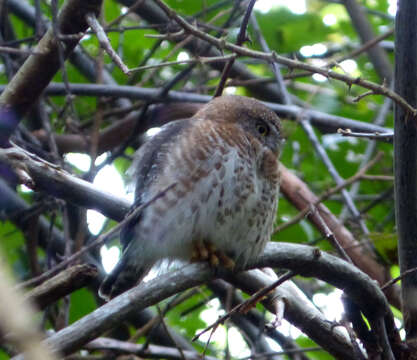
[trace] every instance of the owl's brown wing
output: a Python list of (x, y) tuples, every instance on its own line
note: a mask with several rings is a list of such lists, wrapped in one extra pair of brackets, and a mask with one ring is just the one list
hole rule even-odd
[[(135, 201), (131, 208), (130, 212), (143, 204), (143, 199), (147, 192), (150, 185), (155, 181), (162, 171), (163, 165), (170, 147), (177, 139), (180, 134), (191, 125), (192, 119), (181, 119), (169, 123), (161, 127), (159, 132), (153, 136), (143, 145), (135, 153), (133, 162), (129, 170), (131, 178), (135, 183)], [(136, 217), (131, 219), (121, 230), (120, 239), (123, 249), (123, 251), (132, 239), (135, 225), (140, 221), (141, 214), (139, 213)]]

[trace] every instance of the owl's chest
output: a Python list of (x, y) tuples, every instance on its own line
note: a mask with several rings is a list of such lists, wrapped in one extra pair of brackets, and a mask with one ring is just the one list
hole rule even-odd
[(263, 249), (271, 234), (277, 206), (278, 183), (271, 174), (272, 168), (269, 163), (266, 173), (262, 157), (251, 152), (244, 153), (235, 148), (224, 151), (220, 148), (215, 148), (206, 159), (198, 162), (182, 157), (177, 157), (159, 179), (151, 193), (156, 194), (158, 189), (162, 189), (174, 182), (175, 188), (156, 201), (145, 210), (141, 224), (141, 236), (146, 237), (166, 247), (166, 256), (188, 259), (194, 242), (203, 240), (211, 242), (220, 250), (242, 263), (246, 263), (251, 255), (255, 256)]
[(255, 256), (262, 251), (271, 234), (277, 208), (278, 182), (272, 181), (270, 177), (265, 177), (260, 170), (260, 166), (254, 161), (248, 161), (244, 159), (235, 160), (232, 169), (225, 169), (225, 175), (218, 189), (208, 201), (207, 204), (211, 211), (206, 213), (206, 217), (196, 226), (196, 234), (200, 235), (201, 230), (206, 238), (215, 244), (221, 250), (244, 263), (248, 261), (249, 256)]

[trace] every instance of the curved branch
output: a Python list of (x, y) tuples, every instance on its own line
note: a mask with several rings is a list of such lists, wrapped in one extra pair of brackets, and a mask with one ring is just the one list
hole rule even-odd
[[(69, 84), (69, 90), (72, 94), (84, 96), (98, 96), (117, 97), (151, 101), (155, 103), (161, 102), (182, 103), (186, 102), (191, 103), (207, 103), (211, 98), (210, 96), (176, 91), (171, 91), (163, 98), (160, 97), (160, 89), (152, 88), (144, 88), (129, 86), (86, 84)], [(280, 116), (286, 118), (298, 119), (302, 115), (307, 116), (313, 125), (327, 132), (336, 132), (339, 128), (348, 129), (355, 132), (376, 133), (385, 133), (392, 132), (392, 129), (387, 128), (369, 123), (334, 115), (330, 115), (320, 111), (309, 109), (304, 109), (295, 105), (284, 105), (275, 103), (263, 102)], [(56, 140), (61, 152), (80, 151), (88, 151), (88, 142), (85, 138), (78, 135), (71, 134), (57, 136)], [(131, 119), (121, 125), (115, 124), (113, 129), (119, 133), (115, 136), (108, 136), (100, 148), (102, 152), (110, 150), (115, 146), (115, 140), (127, 135), (120, 132), (120, 128), (125, 129), (127, 134), (134, 127), (130, 124), (136, 121), (136, 117), (128, 117)], [(66, 95), (66, 89), (64, 84), (60, 83), (51, 83), (45, 90), (46, 95)], [(186, 112), (183, 117), (191, 116), (190, 112)], [(4, 90), (4, 86), (0, 86), (0, 92)], [(196, 107), (192, 111), (197, 112)], [(110, 145), (104, 145), (107, 141)], [(107, 133), (107, 128), (103, 133)]]
[(5, 149), (0, 149), (0, 162), (9, 164), (14, 171), (19, 175), (23, 174), (23, 176), (19, 176), (23, 183), (35, 190), (43, 190), (53, 196), (64, 199), (81, 206), (97, 210), (109, 217), (118, 220), (122, 220), (130, 207), (130, 203), (102, 190), (95, 188), (94, 185), (88, 182), (68, 173), (63, 169), (17, 147)]
[[(34, 183), (35, 189), (45, 191), (57, 197), (62, 198), (80, 206), (92, 208), (115, 220), (122, 220), (130, 207), (130, 203), (105, 192), (95, 188), (92, 184), (69, 174), (52, 164), (46, 162), (16, 147), (11, 149), (0, 150), (0, 161), (9, 164), (15, 171), (17, 167), (26, 171), (30, 180)], [(361, 247), (347, 228), (341, 225), (338, 220), (322, 203), (318, 208), (319, 213), (330, 229), (336, 236), (356, 265), (376, 280), (382, 285), (390, 279), (382, 266), (368, 253)], [(316, 202), (317, 198), (309, 189), (307, 185), (282, 165), (281, 170), (281, 190), (298, 209), (302, 210), (310, 204)], [(391, 302), (396, 306), (400, 306), (395, 287), (390, 287), (386, 290)], [(321, 232), (325, 231), (321, 223), (314, 216), (310, 219)]]
[[(262, 303), (273, 315), (276, 311), (272, 299), (281, 299), (285, 304), (284, 318), (310, 337), (314, 341), (318, 344), (327, 344), (325, 349), (333, 354), (346, 352), (344, 359), (348, 359), (353, 357), (352, 349), (348, 338), (335, 324), (327, 320), (324, 315), (306, 296), (292, 281), (287, 281), (274, 289)], [(235, 286), (244, 291), (251, 294), (271, 284), (274, 280), (263, 271), (257, 269), (225, 277), (227, 280)], [(330, 335), (337, 340), (329, 343), (327, 340)]]
[(215, 37), (198, 29), (186, 21), (174, 11), (170, 8), (161, 0), (154, 0), (166, 14), (166, 15), (174, 20), (189, 33), (210, 43), (220, 49), (226, 49), (241, 56), (246, 56), (263, 60), (267, 62), (275, 62), (286, 66), (290, 69), (301, 69), (313, 73), (318, 73), (328, 78), (332, 78), (346, 83), (350, 87), (354, 84), (372, 91), (373, 94), (380, 95), (384, 95), (390, 98), (395, 102), (402, 107), (414, 117), (417, 117), (417, 109), (415, 108), (402, 97), (384, 85), (380, 85), (370, 81), (361, 79), (360, 77), (353, 77), (330, 70), (304, 63), (281, 56), (274, 52), (268, 53), (253, 50), (240, 46), (231, 43)]
[[(207, 264), (190, 264), (175, 272), (166, 274), (131, 289), (47, 339), (46, 343), (55, 350), (67, 354), (71, 353), (121, 322), (129, 318), (130, 314), (141, 310), (181, 291), (201, 284), (213, 278), (212, 272)], [(291, 269), (305, 276), (314, 276), (344, 290), (362, 310), (371, 321), (383, 317), (388, 310), (388, 305), (383, 294), (374, 281), (355, 267), (338, 258), (308, 246), (283, 243), (269, 243), (262, 257), (252, 266), (263, 267), (271, 266)], [(330, 332), (325, 344), (319, 344), (328, 350), (332, 343), (336, 349), (340, 349), (340, 339)], [(345, 352), (333, 355), (346, 358)], [(316, 318), (310, 319), (304, 318), (311, 322), (320, 321)], [(14, 360), (23, 358), (19, 356)]]
[[(381, 286), (387, 282), (390, 277), (389, 273), (383, 267), (369, 251), (356, 240), (354, 236), (324, 204), (319, 204), (316, 209), (321, 217), (311, 214), (308, 218), (311, 222), (322, 234), (326, 234), (327, 230), (323, 226), (320, 217), (323, 219), (329, 229), (334, 233), (343, 249), (345, 250), (356, 266), (378, 282)], [(301, 211), (313, 204), (317, 203), (318, 199), (316, 195), (309, 189), (308, 185), (281, 164), (281, 191), (297, 209)], [(399, 296), (398, 288), (390, 287), (385, 290), (391, 303), (398, 308), (401, 308), (401, 300)]]

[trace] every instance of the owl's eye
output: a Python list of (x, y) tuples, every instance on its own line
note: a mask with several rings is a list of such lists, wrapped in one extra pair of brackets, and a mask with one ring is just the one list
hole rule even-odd
[(265, 124), (260, 122), (256, 124), (256, 129), (261, 136), (267, 136), (269, 133), (269, 127)]

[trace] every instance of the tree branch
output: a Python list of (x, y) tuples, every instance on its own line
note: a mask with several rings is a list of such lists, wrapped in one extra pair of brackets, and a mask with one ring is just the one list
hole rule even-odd
[(402, 97), (385, 86), (377, 84), (368, 80), (364, 80), (359, 77), (356, 78), (330, 70), (307, 64), (277, 55), (275, 52), (267, 53), (253, 50), (242, 47), (217, 38), (196, 28), (190, 24), (169, 7), (161, 0), (154, 0), (168, 16), (174, 20), (189, 33), (210, 43), (220, 49), (226, 49), (236, 54), (253, 58), (261, 59), (267, 62), (276, 62), (286, 66), (291, 69), (300, 69), (315, 73), (321, 74), (327, 78), (332, 78), (346, 83), (349, 88), (353, 85), (357, 85), (370, 90), (376, 95), (383, 95), (390, 98), (399, 105), (403, 107), (414, 119), (417, 115), (417, 110)]
[[(61, 66), (59, 54), (59, 41), (56, 37), (52, 28), (50, 28), (39, 42), (36, 48), (36, 54), (31, 55), (20, 68), (8, 85), (0, 97), (0, 115), (7, 120), (1, 123), (4, 128), (0, 132), (0, 145), (4, 145), (17, 126), (22, 116), (31, 106), (49, 83)], [(57, 21), (59, 33), (64, 35), (77, 33), (85, 31), (88, 27), (84, 15), (90, 12), (97, 14), (100, 12), (102, 0), (94, 0), (86, 2), (81, 0), (67, 0), (59, 13)], [(64, 57), (67, 57), (77, 44), (78, 40), (71, 39), (64, 42)]]
[[(207, 264), (190, 264), (173, 273), (169, 273), (158, 277), (151, 281), (141, 284), (122, 294), (96, 310), (47, 339), (46, 343), (55, 350), (65, 354), (69, 354), (116, 325), (129, 318), (130, 314), (141, 310), (181, 291), (201, 284), (213, 278), (212, 272)], [(256, 263), (250, 266), (263, 267), (277, 267), (290, 269), (303, 276), (314, 276), (344, 290), (361, 309), (371, 322), (385, 316), (389, 308), (384, 295), (374, 281), (355, 267), (338, 258), (308, 246), (283, 243), (269, 243), (264, 253)], [(331, 333), (326, 339), (326, 344), (319, 344), (329, 350), (330, 344), (334, 344), (335, 349), (340, 349), (341, 339)], [(350, 359), (345, 350), (340, 353), (332, 353), (336, 356)], [(312, 324), (312, 329), (314, 323), (318, 319), (306, 317)], [(22, 359), (19, 355), (15, 360)], [(343, 349), (347, 349), (345, 344)]]
[[(130, 207), (130, 203), (111, 194), (95, 188), (93, 184), (78, 178), (68, 173), (63, 169), (40, 158), (16, 146), (6, 149), (0, 149), (0, 162), (10, 165), (12, 169), (16, 171), (18, 175), (23, 174), (24, 178), (20, 177), (23, 183), (30, 187), (35, 191), (42, 190), (53, 196), (70, 201), (80, 206), (97, 210), (109, 217), (121, 221)], [(24, 174), (29, 175), (28, 179)], [(113, 205), (117, 202), (118, 206)]]
[[(417, 136), (417, 128), (415, 123), (409, 119), (409, 113), (395, 103), (394, 161), (395, 181), (395, 203), (396, 221), (398, 233), (398, 251), (401, 274), (417, 266)], [(417, 105), (417, 64), (415, 60), (417, 53), (417, 34), (415, 30), (417, 26), (417, 1), (399, 0), (396, 18), (395, 75), (395, 90), (413, 105)], [(413, 352), (417, 351), (417, 304), (416, 300), (417, 286), (417, 273), (404, 277), (402, 281), (403, 312), (407, 341)]]
[[(87, 84), (70, 84), (69, 87), (72, 94), (84, 96), (96, 96), (119, 97), (138, 99), (155, 103), (170, 102), (207, 103), (211, 98), (210, 96), (176, 91), (172, 90), (162, 98), (160, 96), (160, 89), (152, 88), (142, 88), (130, 86), (105, 85)], [(388, 133), (393, 131), (391, 129), (364, 122), (339, 116), (331, 115), (320, 111), (309, 109), (304, 109), (295, 105), (284, 105), (275, 103), (263, 102), (265, 104), (283, 118), (287, 118), (298, 119), (301, 115), (309, 117), (312, 124), (325, 132), (335, 132), (340, 128), (349, 129), (353, 131), (371, 133)], [(56, 136), (56, 140), (61, 152), (69, 152), (74, 151), (83, 152), (88, 151), (88, 138), (74, 134)], [(112, 127), (120, 131), (117, 136), (108, 136), (105, 141), (99, 141), (103, 144), (98, 147), (102, 152), (110, 150), (119, 143), (125, 132), (130, 134), (133, 126), (129, 126), (130, 122), (134, 122), (136, 118), (132, 113), (131, 120), (121, 124), (116, 124)], [(55, 83), (51, 83), (45, 91), (47, 95), (65, 95), (65, 88), (63, 84)], [(198, 110), (197, 107), (184, 113), (182, 118), (189, 117)], [(151, 123), (152, 126), (159, 126), (163, 124), (159, 124)], [(0, 92), (5, 88), (0, 86)], [(103, 130), (104, 133), (109, 130)]]
[[(133, 354), (143, 358), (153, 358), (174, 359), (183, 360), (179, 350), (172, 347), (153, 345), (143, 346), (143, 344), (135, 344), (135, 343), (117, 340), (110, 338), (100, 337), (88, 343), (85, 347), (89, 350), (110, 350), (125, 353)], [(186, 360), (201, 360), (201, 356), (199, 353), (187, 350), (182, 350)], [(218, 360), (214, 356), (207, 356), (203, 357), (208, 360)]]
[[(58, 274), (25, 294), (25, 298), (36, 304), (41, 310), (63, 297), (89, 284), (97, 275), (97, 269), (93, 266), (84, 264), (82, 265), (76, 265)], [(18, 287), (22, 287), (20, 283)]]
[[(345, 250), (356, 266), (378, 282), (381, 285), (385, 284), (390, 278), (389, 274), (379, 262), (375, 258), (373, 254), (369, 253), (355, 238), (351, 231), (341, 224), (339, 220), (330, 211), (325, 205), (319, 203), (317, 210), (329, 229), (334, 233), (340, 244)], [(297, 209), (302, 211), (311, 204), (317, 204), (318, 198), (311, 191), (305, 183), (281, 164), (280, 166), (281, 172), (281, 191)], [(392, 304), (398, 308), (401, 308), (401, 299), (399, 298), (398, 289), (388, 288), (387, 296)], [(312, 214), (308, 218), (322, 234), (326, 235), (326, 229), (322, 227), (320, 220)]]
[[(91, 184), (65, 172), (61, 169), (18, 148), (0, 150), (0, 161), (8, 163), (12, 166), (17, 166), (26, 170), (29, 177), (35, 185), (35, 189), (50, 193), (53, 189), (53, 195), (64, 199), (78, 205), (93, 208), (109, 217), (119, 221), (127, 214), (130, 204), (124, 200), (94, 188)], [(355, 239), (349, 230), (341, 225), (338, 221), (324, 205), (320, 204), (317, 208), (328, 227), (332, 231), (355, 264), (382, 285), (390, 279), (382, 266), (376, 261), (372, 255), (365, 251)], [(281, 165), (281, 190), (298, 209), (303, 210), (311, 204), (318, 203), (318, 199), (303, 182)], [(387, 291), (390, 300), (396, 307), (400, 306), (395, 287), (389, 287)], [(311, 219), (313, 223), (321, 232), (326, 233), (326, 229), (322, 228), (322, 223), (312, 215)]]
[[(365, 11), (358, 3), (356, 0), (342, 0), (351, 18), (352, 23), (358, 34), (363, 44), (372, 41), (376, 39), (371, 25), (366, 16)], [(382, 81), (386, 81), (389, 85), (391, 83), (393, 76), (392, 66), (385, 51), (378, 45), (377, 46), (369, 47), (367, 50), (368, 55)]]

